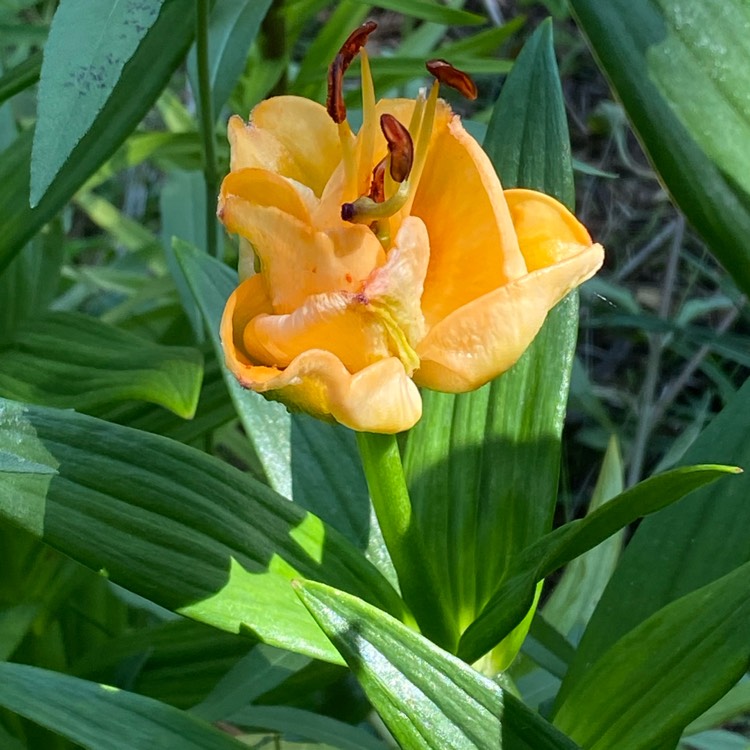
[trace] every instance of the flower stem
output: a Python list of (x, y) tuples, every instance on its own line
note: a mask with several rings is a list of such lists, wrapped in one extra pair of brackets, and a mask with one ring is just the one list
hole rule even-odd
[(357, 441), (370, 494), (383, 536), (400, 579), (406, 574), (409, 568), (409, 551), (408, 540), (412, 511), (398, 446), (396, 436), (357, 432)]
[(414, 522), (411, 504), (397, 440), (394, 435), (387, 435), (356, 432), (357, 440), (368, 488), (383, 536), (397, 574), (402, 597), (409, 609), (404, 623), (420, 631), (443, 648), (456, 649), (455, 634), (445, 620), (437, 603), (442, 595), (440, 583), (435, 580), (433, 572), (426, 564), (422, 541)]
[(215, 209), (217, 192), (217, 167), (213, 110), (209, 69), (208, 50), (208, 29), (210, 5), (209, 0), (197, 0), (196, 29), (196, 42), (200, 123), (203, 151), (203, 166), (205, 190), (206, 248), (209, 254), (218, 257), (220, 249), (217, 245), (217, 239)]

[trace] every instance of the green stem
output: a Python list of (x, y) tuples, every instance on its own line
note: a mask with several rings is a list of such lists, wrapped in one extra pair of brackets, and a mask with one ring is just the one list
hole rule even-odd
[(409, 542), (412, 511), (396, 436), (357, 432), (357, 441), (370, 494), (385, 542), (403, 587), (404, 577), (408, 575), (410, 567), (409, 560), (413, 550)]
[(426, 567), (422, 544), (413, 521), (412, 509), (396, 436), (357, 432), (357, 442), (369, 491), (382, 533), (398, 577), (402, 597), (409, 610), (405, 616), (404, 622), (445, 648), (456, 648), (455, 636), (440, 614), (440, 608), (435, 605), (441, 594), (431, 571)]
[(208, 31), (210, 4), (209, 0), (197, 0), (196, 33), (196, 43), (200, 121), (203, 150), (203, 165), (205, 189), (206, 217), (206, 247), (209, 254), (218, 257), (220, 250), (216, 241), (217, 236), (215, 211), (217, 192), (217, 164), (214, 125), (214, 118), (212, 102), (208, 53)]

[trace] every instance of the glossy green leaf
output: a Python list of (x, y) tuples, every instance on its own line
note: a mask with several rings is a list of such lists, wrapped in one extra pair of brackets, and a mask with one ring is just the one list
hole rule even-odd
[(689, 735), (705, 731), (713, 727), (718, 727), (750, 712), (750, 676), (746, 676), (717, 702), (685, 728), (685, 734)]
[(145, 35), (158, 17), (163, 0), (147, 0), (137, 3), (121, 0), (91, 5), (85, 0), (61, 0), (53, 19), (45, 47), (40, 79), (37, 117), (31, 161), (30, 205), (36, 206), (78, 143), (89, 130), (114, 90), (126, 64), (135, 54)]
[[(261, 23), (272, 4), (272, 0), (217, 0), (210, 11), (208, 34), (209, 78), (214, 114), (218, 115), (244, 69), (249, 50), (260, 28)], [(188, 56), (188, 70), (196, 100), (198, 96), (196, 58), (194, 47)]]
[(244, 657), (237, 662), (217, 684), (211, 692), (202, 702), (191, 709), (191, 713), (212, 722), (228, 718), (272, 688), (276, 687), (293, 674), (309, 664), (311, 660), (301, 655), (268, 646), (264, 644), (258, 644)]
[(196, 410), (202, 375), (202, 357), (196, 349), (159, 345), (82, 314), (56, 312), (32, 319), (17, 328), (9, 344), (0, 350), (0, 395), (15, 400), (91, 412), (118, 401), (141, 400), (161, 405), (184, 418), (190, 418)]
[[(533, 344), (510, 371), (476, 392), (456, 396), (431, 392), (423, 393), (424, 415), (407, 438), (404, 463), (414, 510), (414, 520), (423, 544), (424, 571), (420, 571), (416, 596), (407, 599), (425, 634), (450, 651), (455, 649), (461, 632), (478, 615), (521, 552), (551, 528), (557, 493), (562, 429), (578, 323), (578, 297), (572, 294), (553, 311)], [(484, 144), (506, 186), (541, 188), (569, 203), (572, 182), (567, 131), (549, 24), (544, 24), (527, 42), (503, 88)], [(498, 658), (499, 669), (508, 664), (520, 644), (523, 633)]]
[(337, 748), (341, 750), (387, 750), (390, 746), (375, 738), (373, 734), (363, 729), (326, 716), (286, 706), (249, 706), (237, 712), (232, 717), (232, 722), (244, 726), (255, 727), (292, 736), (319, 743), (325, 743), (325, 748)]
[[(371, 506), (355, 443), (350, 431), (338, 426), (330, 425), (302, 414), (290, 415), (282, 405), (268, 401), (258, 394), (243, 389), (231, 373), (224, 367), (226, 383), (248, 437), (264, 469), (270, 485), (279, 492), (315, 513), (343, 533), (357, 546), (368, 551), (368, 556), (390, 577), (392, 570)], [(175, 242), (175, 253), (188, 285), (202, 314), (218, 359), (224, 360), (218, 333), (222, 313), (227, 300), (237, 284), (236, 273), (214, 259), (183, 242)]]
[(744, 0), (730, 0), (717, 4), (678, 0), (571, 0), (570, 6), (624, 107), (641, 141), (672, 197), (746, 294), (750, 291), (750, 182), (746, 168), (750, 143), (750, 107), (743, 95), (750, 84), (748, 57), (750, 11)]
[(0, 667), (0, 705), (48, 728), (90, 750), (132, 750), (136, 748), (159, 748), (163, 750), (240, 750), (246, 746), (203, 721), (172, 707), (134, 693), (22, 664), (2, 663)]
[(171, 1), (165, 3), (155, 21), (143, 38), (136, 52), (124, 67), (117, 83), (93, 124), (79, 141), (35, 208), (29, 207), (29, 182), (31, 151), (31, 133), (23, 134), (0, 155), (0, 226), (4, 227), (0, 239), (0, 271), (36, 232), (60, 210), (73, 194), (122, 143), (149, 110), (183, 58), (193, 34), (195, 22), (193, 5)]
[(303, 576), (317, 578), (357, 593), (400, 616), (401, 602), (393, 589), (357, 549), (319, 519), (239, 471), (205, 453), (164, 438), (115, 425), (75, 413), (0, 401), (0, 452), (47, 467), (54, 473), (17, 473), (10, 467), (0, 474), (0, 514), (90, 568), (106, 574), (113, 581), (169, 609), (231, 632), (247, 632), (268, 643), (329, 661), (339, 658), (294, 595), (287, 579)]
[(492, 160), (505, 188), (524, 187), (551, 194), (572, 210), (574, 206), (574, 190), (570, 142), (559, 74), (554, 55), (551, 24), (548, 20), (528, 39), (503, 87), (494, 108), (483, 144), (485, 150)]
[[(586, 680), (578, 682), (568, 693), (555, 718), (555, 724), (589, 750), (652, 750), (679, 734), (690, 719), (707, 708), (726, 692), (744, 673), (750, 660), (750, 643), (746, 626), (750, 620), (750, 561), (723, 577), (667, 605), (627, 633), (601, 656), (588, 671)], [(716, 663), (722, 664), (722, 670), (713, 669)]]
[(188, 708), (204, 700), (224, 675), (253, 648), (257, 645), (249, 638), (217, 630), (201, 623), (182, 618), (176, 619), (137, 629), (129, 629), (106, 640), (99, 646), (87, 649), (85, 655), (71, 665), (71, 672), (76, 676), (99, 682), (111, 681), (116, 674), (118, 686), (181, 708)]
[[(681, 463), (717, 460), (730, 461), (747, 469), (744, 475), (698, 491), (682, 503), (643, 521), (630, 542), (591, 620), (578, 649), (577, 655), (561, 687), (560, 700), (580, 682), (588, 681), (588, 669), (612, 644), (668, 603), (727, 574), (750, 560), (750, 505), (747, 501), (750, 491), (750, 445), (747, 416), (750, 411), (750, 379), (720, 414), (709, 425), (685, 454)], [(712, 666), (717, 673), (724, 667), (717, 659)]]
[(689, 493), (726, 475), (739, 473), (739, 468), (718, 465), (704, 465), (677, 469), (650, 478), (631, 488), (584, 518), (566, 524), (554, 530), (526, 548), (515, 562), (512, 576), (498, 589), (475, 622), (468, 627), (460, 642), (459, 655), (470, 661), (475, 660), (491, 649), (516, 623), (533, 601), (537, 583), (560, 567), (595, 547), (618, 531), (642, 516), (655, 512), (679, 500)]
[(411, 629), (355, 597), (319, 584), (301, 583), (297, 587), (299, 595), (351, 668), (372, 703), (402, 748), (431, 750), (485, 748), (502, 748), (506, 750), (571, 750), (577, 746), (513, 696), (463, 662), (447, 653)]
[[(545, 619), (566, 636), (577, 627), (582, 631), (592, 614), (616, 566), (624, 541), (624, 529), (586, 553), (576, 558), (567, 566), (551, 594), (546, 600), (543, 611)], [(587, 513), (594, 512), (605, 503), (622, 493), (624, 484), (624, 470), (617, 439), (613, 436), (610, 440)]]

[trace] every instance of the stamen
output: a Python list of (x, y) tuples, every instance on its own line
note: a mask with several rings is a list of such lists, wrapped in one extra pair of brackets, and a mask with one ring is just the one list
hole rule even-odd
[(414, 149), (412, 139), (408, 129), (393, 116), (388, 113), (381, 115), (380, 122), (381, 129), (386, 140), (390, 158), (390, 176), (396, 183), (401, 183), (408, 177), (412, 167), (414, 156)]
[(445, 60), (439, 59), (427, 61), (426, 66), (427, 70), (440, 82), (445, 84), (455, 89), (468, 99), (473, 100), (477, 98), (477, 88), (474, 82), (468, 74), (456, 68)]
[(373, 158), (375, 142), (375, 130), (376, 106), (374, 86), (368, 56), (366, 50), (362, 49), (360, 54), (361, 62), (361, 80), (363, 111), (363, 120), (360, 132), (360, 139), (361, 145), (358, 176), (361, 184), (357, 187), (360, 194), (366, 190)]
[(369, 35), (378, 27), (374, 21), (368, 21), (353, 31), (345, 41), (328, 70), (328, 84), (326, 108), (333, 121), (338, 124), (346, 120), (346, 109), (343, 97), (343, 76), (353, 60), (365, 44)]
[(329, 115), (337, 125), (341, 123), (346, 119), (346, 109), (343, 97), (343, 78), (345, 70), (343, 58), (339, 53), (329, 67), (328, 72), (328, 80), (326, 104), (326, 108)]
[(387, 158), (385, 157), (372, 169), (372, 178), (368, 197), (376, 203), (382, 203), (385, 199), (385, 174)]
[(353, 135), (346, 119), (346, 108), (343, 95), (343, 76), (353, 60), (366, 43), (369, 36), (378, 26), (374, 21), (368, 21), (353, 31), (346, 40), (333, 61), (329, 67), (326, 106), (328, 113), (338, 127), (339, 137), (341, 145), (344, 170), (345, 194), (353, 189), (358, 192), (358, 185), (353, 184), (357, 179), (358, 173), (354, 150)]

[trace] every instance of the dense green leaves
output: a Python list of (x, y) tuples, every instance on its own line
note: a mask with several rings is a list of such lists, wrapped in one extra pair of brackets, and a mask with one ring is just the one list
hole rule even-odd
[[(423, 604), (410, 601), (424, 633), (449, 650), (455, 649), (460, 632), (476, 617), (511, 568), (518, 553), (550, 529), (557, 494), (561, 433), (577, 331), (578, 299), (573, 294), (550, 313), (547, 322), (530, 348), (510, 371), (478, 391), (458, 396), (424, 392), (424, 415), (407, 439), (404, 462), (414, 509), (414, 523), (422, 540), (424, 569), (417, 577), (423, 590)], [(531, 37), (504, 86), (485, 145), (506, 186), (541, 188), (565, 201), (570, 199), (571, 170), (567, 132), (549, 25), (545, 24)], [(506, 115), (527, 107), (529, 112), (544, 113), (541, 128), (527, 129), (525, 119)], [(515, 655), (519, 643), (513, 642), (498, 658), (500, 667)], [(539, 153), (547, 160), (539, 163)]]
[(3, 663), (0, 667), (0, 705), (51, 729), (90, 750), (132, 750), (136, 748), (179, 748), (183, 750), (240, 750), (246, 746), (203, 721), (162, 703), (133, 693), (26, 665)]
[(750, 187), (747, 168), (750, 139), (750, 108), (743, 94), (750, 84), (748, 57), (750, 12), (744, 0), (730, 0), (716, 5), (682, 0), (571, 0), (570, 4), (599, 61), (613, 85), (656, 169), (680, 208), (708, 242), (713, 251), (745, 292), (750, 292)]
[(499, 686), (399, 622), (356, 598), (322, 585), (300, 583), (298, 590), (300, 596), (347, 662), (391, 732), (405, 750), (425, 750), (502, 748), (506, 750), (573, 750), (577, 746)]
[(31, 135), (27, 132), (0, 155), (0, 225), (4, 228), (0, 240), (0, 269), (4, 268), (16, 252), (51, 218), (58, 212), (72, 195), (120, 145), (148, 111), (181, 61), (192, 38), (194, 27), (193, 5), (171, 1), (165, 3), (157, 18), (138, 46), (138, 50), (125, 65), (115, 87), (93, 123), (80, 140), (65, 163), (45, 190), (35, 209), (29, 206), (29, 179), (31, 156)]
[(459, 652), (466, 659), (472, 661), (480, 657), (508, 632), (532, 603), (537, 582), (568, 562), (591, 549), (639, 517), (656, 511), (679, 500), (690, 492), (721, 477), (739, 471), (733, 467), (709, 465), (677, 469), (651, 478), (628, 490), (584, 518), (559, 527), (525, 549), (515, 562), (512, 575), (493, 596), (476, 621), (469, 626), (461, 640)]
[(202, 377), (202, 356), (193, 348), (164, 346), (156, 344), (87, 316), (74, 313), (49, 313), (18, 326), (10, 342), (0, 350), (0, 395), (11, 399), (50, 406), (66, 407), (91, 412), (123, 400), (142, 400), (161, 405), (186, 419), (192, 417), (196, 409)]
[[(560, 701), (564, 701), (568, 691), (587, 681), (589, 668), (617, 641), (667, 604), (730, 573), (750, 560), (750, 505), (747, 501), (750, 488), (750, 427), (747, 416), (750, 411), (750, 380), (704, 431), (682, 459), (686, 463), (719, 459), (733, 462), (746, 469), (745, 474), (700, 490), (680, 504), (647, 519), (639, 526), (597, 608), (581, 642), (575, 659), (561, 688)], [(719, 655), (711, 666), (717, 674), (723, 669)]]
[(586, 680), (577, 682), (556, 714), (555, 723), (588, 750), (650, 750), (661, 745), (680, 733), (690, 719), (712, 705), (743, 675), (750, 660), (750, 642), (747, 637), (747, 625), (750, 620), (750, 562), (723, 577), (669, 604), (626, 634), (601, 656), (588, 672)]
[(23, 406), (9, 401), (0, 401), (0, 458), (0, 514), (89, 567), (107, 574), (112, 580), (172, 610), (232, 632), (246, 631), (272, 644), (328, 660), (338, 658), (292, 592), (287, 579), (302, 576), (317, 578), (361, 595), (400, 616), (401, 602), (388, 583), (349, 542), (319, 519), (223, 462), (179, 443), (70, 412)]

